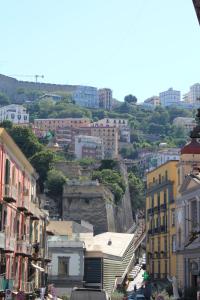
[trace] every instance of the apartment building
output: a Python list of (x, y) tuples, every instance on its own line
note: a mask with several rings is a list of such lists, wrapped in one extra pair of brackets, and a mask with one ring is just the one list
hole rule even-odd
[(90, 158), (98, 160), (100, 160), (104, 158), (104, 153), (103, 140), (99, 137), (90, 136), (84, 135), (77, 135), (79, 136), (75, 136), (75, 152), (76, 158), (80, 159), (83, 158)]
[(78, 127), (86, 126), (90, 124), (90, 120), (87, 118), (64, 118), (56, 119), (53, 118), (49, 119), (35, 119), (34, 122), (34, 127), (38, 128), (38, 129), (46, 131), (49, 130), (53, 131), (67, 127), (80, 128)]
[(174, 105), (178, 105), (181, 100), (181, 95), (180, 91), (174, 90), (172, 89), (174, 88), (170, 88), (166, 91), (162, 92), (159, 94), (160, 102), (161, 106), (167, 107), (168, 106)]
[(190, 86), (190, 88), (189, 92), (184, 95), (184, 101), (187, 103), (195, 104), (198, 103), (198, 99), (200, 98), (200, 83), (197, 83)]
[(93, 108), (99, 108), (99, 101), (98, 92), (97, 88), (89, 86), (78, 86), (73, 94), (73, 96), (72, 97), (76, 104), (82, 106), (82, 107)]
[(182, 127), (188, 132), (192, 131), (193, 129), (196, 125), (195, 120), (194, 118), (180, 117), (176, 117), (173, 121), (173, 125)]
[(130, 143), (130, 128), (128, 123), (128, 119), (110, 118), (105, 118), (91, 124), (91, 126), (102, 127), (115, 127), (119, 128), (119, 133), (118, 138), (119, 136), (119, 141), (124, 142)]
[(118, 158), (118, 151), (119, 129), (116, 127), (111, 127), (97, 126), (93, 126), (95, 127), (91, 127), (91, 135), (94, 136), (99, 137), (103, 140), (104, 152), (104, 157), (106, 158), (110, 158), (114, 159)]
[(146, 210), (146, 223), (147, 245), (146, 249), (147, 261), (147, 270), (151, 275), (151, 277), (155, 279), (160, 278), (167, 278), (167, 275), (176, 276), (176, 238), (175, 215), (175, 207), (176, 209), (175, 201), (177, 193), (178, 180), (177, 165), (177, 161), (169, 161), (147, 174), (147, 187)]
[(15, 124), (28, 124), (29, 122), (29, 115), (26, 110), (26, 108), (21, 105), (12, 104), (10, 105), (4, 106), (0, 108), (0, 122), (3, 122), (4, 120), (8, 120)]
[(0, 180), (0, 266), (0, 291), (4, 294), (6, 288), (16, 292), (20, 291), (31, 294), (35, 288), (39, 288), (46, 283), (44, 274), (47, 272), (47, 265), (49, 261), (47, 254), (46, 239), (47, 239), (45, 230), (48, 219), (48, 214), (39, 208), (39, 202), (36, 193), (36, 180), (38, 176), (29, 162), (5, 130), (0, 128), (0, 149), (1, 153), (0, 158), (1, 171)]
[(99, 102), (99, 107), (110, 111), (112, 108), (113, 102), (112, 104), (113, 100), (112, 95), (112, 90), (108, 88), (103, 88), (98, 90)]

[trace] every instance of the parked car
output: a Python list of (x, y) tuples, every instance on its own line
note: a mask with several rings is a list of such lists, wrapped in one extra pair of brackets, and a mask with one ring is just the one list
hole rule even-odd
[(70, 300), (109, 300), (107, 293), (103, 290), (97, 289), (77, 288), (75, 288), (74, 290), (73, 288), (71, 295)]

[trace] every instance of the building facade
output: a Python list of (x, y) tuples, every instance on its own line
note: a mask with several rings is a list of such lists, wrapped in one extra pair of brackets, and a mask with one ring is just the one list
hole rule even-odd
[(75, 136), (75, 155), (77, 159), (86, 158), (91, 158), (96, 160), (100, 160), (104, 158), (104, 152), (103, 141), (102, 139), (98, 137), (82, 135), (77, 135), (79, 136)]
[(176, 228), (177, 244), (176, 248), (177, 260), (177, 276), (179, 287), (187, 287), (198, 288), (198, 278), (200, 270), (200, 235), (195, 233), (200, 231), (200, 175), (199, 170), (194, 170), (190, 174), (186, 176), (180, 188), (179, 192), (179, 196), (176, 201)]
[(104, 157), (106, 158), (117, 159), (118, 157), (118, 152), (119, 146), (118, 142), (119, 138), (119, 129), (116, 127), (109, 127), (97, 126), (93, 126), (95, 127), (91, 127), (91, 135), (93, 136), (100, 137), (103, 141), (104, 153)]
[(80, 128), (78, 127), (86, 126), (90, 124), (90, 120), (87, 118), (62, 118), (56, 119), (52, 118), (50, 119), (35, 119), (34, 122), (34, 127), (45, 131), (45, 132), (50, 130), (53, 131), (67, 127)]
[(73, 94), (73, 99), (77, 105), (84, 107), (91, 108), (99, 108), (99, 101), (98, 92), (97, 88), (88, 86), (78, 86)]
[(149, 98), (144, 101), (145, 104), (148, 104), (154, 106), (159, 106), (160, 104), (160, 98), (157, 96), (153, 96)]
[(4, 292), (6, 288), (12, 291), (22, 291), (25, 293), (32, 293), (35, 288), (39, 288), (46, 283), (44, 276), (47, 267), (48, 259), (46, 243), (46, 233), (45, 229), (48, 221), (48, 214), (39, 209), (39, 202), (36, 193), (36, 183), (37, 175), (35, 171), (23, 154), (4, 129), (0, 128), (0, 148), (1, 154), (0, 163), (1, 167), (0, 186), (0, 247), (0, 275), (0, 288)]
[(12, 105), (5, 106), (0, 108), (0, 122), (7, 120), (11, 121), (14, 124), (28, 124), (29, 122), (29, 115), (26, 110), (26, 108), (21, 105), (11, 104)]
[(130, 143), (130, 128), (128, 123), (128, 119), (109, 118), (108, 118), (105, 118), (91, 124), (92, 127), (114, 127), (119, 128), (119, 141)]
[(182, 127), (188, 132), (192, 131), (193, 129), (196, 125), (195, 120), (194, 118), (178, 117), (173, 120), (173, 125)]
[(190, 88), (190, 90), (185, 96), (185, 101), (189, 103), (194, 104), (198, 103), (198, 99), (200, 98), (200, 83), (195, 83), (197, 84), (193, 84)]
[(147, 187), (146, 210), (146, 223), (147, 245), (146, 249), (147, 265), (147, 270), (153, 279), (162, 278), (167, 278), (168, 275), (172, 276), (176, 276), (176, 238), (175, 215), (175, 200), (177, 192), (178, 179), (177, 168), (177, 161), (168, 161), (151, 172), (147, 173)]
[(112, 90), (108, 88), (102, 88), (104, 89), (100, 89), (98, 90), (99, 102), (99, 107), (110, 111), (111, 110), (113, 105), (112, 100), (113, 100), (112, 95)]
[(160, 102), (161, 106), (167, 107), (168, 106), (174, 105), (178, 105), (181, 100), (181, 95), (180, 91), (174, 90), (172, 89), (174, 88), (171, 88), (166, 91), (162, 92), (159, 94)]

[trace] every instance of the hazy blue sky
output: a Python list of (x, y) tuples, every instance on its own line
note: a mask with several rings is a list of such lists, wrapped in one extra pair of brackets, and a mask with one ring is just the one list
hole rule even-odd
[[(19, 74), (23, 75), (44, 74), (44, 82), (91, 85), (98, 87), (109, 87), (114, 91), (114, 96), (120, 100), (128, 93), (135, 94), (140, 101), (170, 87), (181, 90), (182, 93), (186, 92), (191, 84), (200, 82), (200, 31), (193, 5), (191, 0), (44, 0), (7, 0), (1, 1), (0, 12), (0, 73), (8, 75)], [(19, 77), (23, 80), (32, 78)]]

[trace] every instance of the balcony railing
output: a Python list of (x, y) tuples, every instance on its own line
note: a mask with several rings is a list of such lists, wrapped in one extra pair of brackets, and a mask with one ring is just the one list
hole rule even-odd
[(166, 210), (167, 206), (166, 203), (162, 203), (164, 204), (161, 204), (160, 209), (161, 207), (161, 211), (162, 211)]
[(27, 212), (29, 207), (29, 197), (27, 196), (23, 196), (23, 198), (20, 197), (17, 204), (17, 208), (20, 212), (21, 211)]
[(149, 208), (151, 209), (148, 209), (148, 214), (151, 215), (154, 213), (154, 209), (153, 208)]
[(13, 290), (14, 282), (14, 280), (12, 279), (7, 279), (3, 276), (0, 275), (0, 292), (4, 292), (6, 289)]
[(15, 249), (16, 255), (28, 256), (31, 256), (32, 252), (32, 248), (31, 244), (28, 243), (28, 241), (19, 240), (21, 241), (17, 241), (16, 244), (16, 251)]
[(26, 282), (22, 281), (21, 284), (21, 288), (20, 286), (21, 291), (22, 291), (28, 294), (33, 292), (34, 290), (34, 286), (33, 282)]
[(5, 184), (3, 187), (3, 197), (4, 201), (9, 202), (7, 203), (17, 202), (18, 194), (17, 196), (17, 191), (16, 187), (12, 186), (8, 185), (10, 184)]
[(162, 225), (160, 226), (160, 230), (162, 233), (166, 233), (167, 231), (167, 226), (166, 225)]
[(14, 252), (15, 250), (15, 243), (16, 241), (14, 237), (10, 235), (10, 228), (7, 226), (5, 229), (5, 234), (6, 238), (4, 251), (7, 252)]
[(5, 249), (5, 232), (1, 231), (0, 232), (0, 249)]

